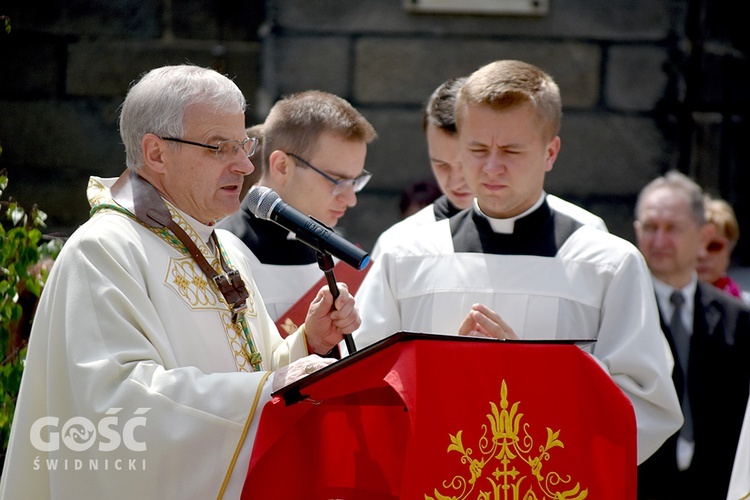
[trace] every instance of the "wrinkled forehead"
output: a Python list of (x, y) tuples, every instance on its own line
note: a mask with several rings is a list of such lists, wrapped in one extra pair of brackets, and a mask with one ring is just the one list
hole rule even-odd
[(194, 104), (187, 107), (183, 119), (183, 126), (186, 133), (196, 133), (201, 135), (212, 134), (221, 139), (241, 139), (246, 136), (245, 117), (244, 113), (236, 109), (230, 109), (218, 110), (209, 104)]
[(655, 226), (676, 226), (683, 227), (692, 226), (697, 227), (695, 221), (684, 211), (666, 206), (645, 206), (642, 211), (639, 220), (641, 223)]

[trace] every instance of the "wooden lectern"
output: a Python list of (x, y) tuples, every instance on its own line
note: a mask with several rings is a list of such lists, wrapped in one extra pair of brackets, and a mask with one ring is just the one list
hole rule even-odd
[(397, 333), (281, 390), (264, 407), (241, 499), (454, 499), (634, 499), (636, 495), (636, 425), (632, 404), (606, 373), (576, 341), (506, 341), (431, 334)]

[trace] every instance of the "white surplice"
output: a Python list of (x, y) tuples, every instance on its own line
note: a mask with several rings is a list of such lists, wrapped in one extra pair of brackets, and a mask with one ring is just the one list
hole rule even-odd
[(749, 401), (745, 414), (732, 471), (727, 498), (727, 500), (747, 500), (750, 496), (750, 403)]
[[(370, 255), (373, 260), (377, 259), (383, 241), (395, 238), (410, 238), (410, 232), (415, 228), (447, 217), (442, 213), (440, 217), (436, 214), (437, 210), (434, 205), (430, 204), (386, 229), (378, 238)], [(576, 205), (554, 195), (546, 194), (545, 199), (552, 209), (571, 216), (582, 223), (591, 225), (601, 230), (608, 231), (606, 224), (602, 218)], [(450, 202), (444, 201), (442, 206)], [(449, 206), (456, 210), (451, 203)], [(450, 212), (447, 216), (454, 215)]]
[[(564, 213), (545, 202), (543, 194), (536, 206), (514, 221), (490, 220), (480, 215), (477, 207), (444, 220), (411, 228), (408, 236), (404, 232), (381, 240), (380, 251), (356, 295), (363, 325), (353, 334), (359, 350), (398, 331), (455, 334), (474, 303), (482, 303), (497, 312), (521, 339), (596, 339), (587, 349), (633, 402), (637, 424), (638, 463), (642, 462), (682, 425), (682, 415), (671, 377), (674, 362), (661, 329), (651, 278), (643, 257), (632, 244), (603, 230), (589, 218), (582, 220), (569, 210)], [(504, 235), (492, 230), (493, 224), (504, 227), (510, 232)], [(545, 247), (544, 252), (535, 247), (536, 242)], [(551, 242), (560, 237), (558, 249)], [(455, 249), (457, 244), (473, 250)]]

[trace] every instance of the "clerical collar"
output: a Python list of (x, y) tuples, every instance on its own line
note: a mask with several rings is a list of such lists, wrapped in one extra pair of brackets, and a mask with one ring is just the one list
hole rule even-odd
[(196, 232), (203, 242), (207, 243), (210, 248), (214, 245), (211, 242), (211, 235), (215, 228), (215, 224), (207, 225), (199, 221), (180, 209), (176, 207), (168, 201), (165, 200), (168, 205), (175, 211), (179, 213), (188, 223), (191, 228)]
[[(216, 250), (213, 238), (210, 237), (216, 226), (215, 221), (209, 225), (203, 223), (194, 218), (165, 199), (164, 198), (165, 203), (175, 212), (179, 214), (187, 224), (202, 241), (206, 246), (211, 254), (216, 255)], [(175, 219), (178, 223), (179, 223), (179, 219)], [(184, 226), (183, 229), (188, 230)]]
[(539, 208), (545, 200), (546, 193), (543, 191), (539, 199), (532, 207), (520, 214), (506, 219), (493, 218), (486, 215), (479, 207), (477, 197), (473, 201), (475, 213), (483, 217), (488, 221), (491, 228), (495, 233), (508, 234), (513, 234), (516, 221), (525, 217)]

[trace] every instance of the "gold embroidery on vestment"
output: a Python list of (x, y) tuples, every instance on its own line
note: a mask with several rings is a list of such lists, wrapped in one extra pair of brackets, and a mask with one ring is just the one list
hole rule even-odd
[(222, 324), (225, 330), (226, 336), (232, 351), (235, 365), (238, 371), (252, 372), (253, 368), (250, 364), (250, 357), (246, 347), (247, 345), (240, 325), (231, 321), (231, 313), (223, 310), (220, 314)]
[(222, 310), (226, 308), (220, 301), (219, 297), (214, 288), (209, 286), (204, 274), (192, 257), (170, 258), (165, 279), (165, 283), (177, 293), (180, 297), (190, 308), (195, 310), (208, 309), (215, 309)]
[[(214, 310), (218, 311), (237, 371), (253, 371), (262, 369), (262, 357), (253, 344), (250, 322), (243, 318), (237, 322), (233, 322), (231, 308), (227, 303), (215, 283), (208, 279), (179, 238), (166, 228), (156, 228), (146, 224), (113, 201), (108, 188), (96, 179), (90, 178), (87, 193), (93, 212), (113, 212), (129, 217), (154, 233), (185, 257), (170, 258), (168, 265), (164, 283), (175, 292), (190, 309), (207, 311)], [(217, 252), (222, 251), (227, 265), (231, 268), (231, 261), (219, 244), (215, 255), (187, 220), (167, 201), (166, 204), (172, 218), (194, 242), (199, 250), (218, 274), (225, 274)], [(257, 318), (258, 314), (255, 303), (256, 290), (251, 286), (252, 282), (243, 277), (249, 296), (246, 301), (247, 306), (242, 312), (246, 317)]]

